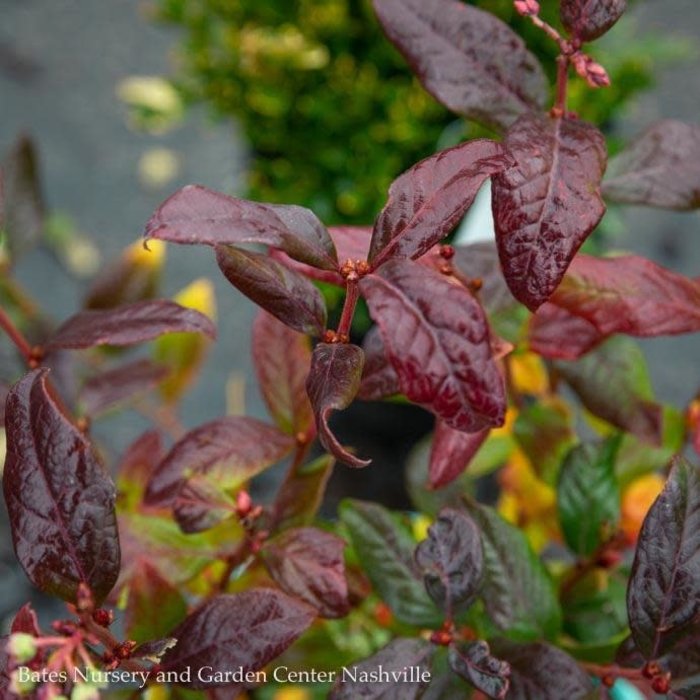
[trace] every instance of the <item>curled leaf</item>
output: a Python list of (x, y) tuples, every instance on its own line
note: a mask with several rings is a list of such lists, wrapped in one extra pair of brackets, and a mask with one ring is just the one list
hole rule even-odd
[(485, 641), (481, 641), (449, 645), (449, 659), (450, 667), (458, 674), (490, 698), (501, 699), (506, 697), (509, 687), (510, 665), (506, 662), (498, 659), (491, 655), (489, 646)]

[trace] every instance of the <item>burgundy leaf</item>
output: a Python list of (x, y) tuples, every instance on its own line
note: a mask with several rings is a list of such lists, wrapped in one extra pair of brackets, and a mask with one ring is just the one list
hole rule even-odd
[(319, 343), (313, 351), (311, 366), (307, 380), (306, 389), (314, 411), (319, 440), (324, 448), (340, 461), (349, 466), (357, 468), (367, 466), (371, 460), (362, 460), (345, 450), (329, 428), (328, 421), (333, 410), (342, 410), (351, 404), (359, 389), (364, 360), (362, 349), (354, 345), (339, 343), (331, 344)]
[(60, 348), (75, 349), (83, 349), (101, 345), (124, 346), (150, 341), (164, 334), (176, 332), (197, 332), (215, 339), (216, 335), (215, 326), (208, 317), (193, 309), (187, 308), (168, 300), (138, 302), (106, 310), (89, 310), (81, 311), (64, 322), (46, 344), (48, 351)]
[(577, 664), (575, 660), (559, 649), (544, 643), (535, 643), (522, 645), (503, 640), (492, 644), (492, 650), (495, 655), (509, 664), (511, 670), (509, 691), (507, 696), (508, 700), (586, 700), (594, 687), (590, 676)]
[(663, 411), (661, 405), (653, 401), (650, 379), (642, 352), (636, 344), (625, 338), (611, 338), (604, 344), (576, 362), (555, 362), (554, 367), (579, 397), (584, 406), (592, 413), (619, 428), (653, 444), (659, 445), (663, 435)]
[(293, 329), (303, 333), (320, 336), (324, 332), (326, 320), (326, 307), (321, 293), (307, 278), (265, 255), (228, 246), (216, 246), (216, 256), (219, 267), (230, 283), (254, 302)]
[(627, 591), (627, 605), (630, 628), (636, 646), (647, 660), (656, 659), (665, 653), (696, 624), (700, 614), (700, 471), (682, 458), (677, 457), (664, 489), (652, 506), (645, 519), (640, 533)]
[(500, 259), (507, 282), (515, 297), (533, 311), (549, 298), (558, 285), (579, 248), (604, 215), (605, 206), (600, 196), (600, 181), (605, 170), (606, 150), (603, 135), (592, 125), (570, 118), (553, 118), (539, 114), (529, 114), (520, 118), (506, 134), (505, 145), (516, 160), (515, 166), (494, 177), (492, 192), (493, 209)]
[(545, 302), (530, 319), (528, 331), (528, 341), (531, 350), (547, 358), (567, 360), (576, 360), (605, 339), (605, 335), (601, 334), (592, 323), (581, 317), (573, 315), (564, 309), (560, 308), (549, 302)]
[(261, 310), (253, 323), (252, 336), (252, 347), (253, 361), (261, 394), (273, 419), (279, 428), (290, 435), (306, 434), (313, 424), (313, 414), (305, 388), (305, 384), (311, 360), (311, 350), (308, 338), (292, 330), (269, 314)]
[(46, 384), (46, 370), (34, 370), (14, 385), (8, 397), (6, 426), (7, 448), (3, 478), (3, 486), (17, 558), (31, 581), (43, 591), (74, 602), (80, 584), (88, 585), (98, 605), (111, 590), (119, 574), (120, 552), (115, 511), (115, 489), (109, 477), (98, 463), (86, 438), (72, 425), (49, 395)]
[(145, 238), (155, 238), (181, 244), (232, 245), (247, 243), (258, 243), (280, 249), (295, 259), (315, 267), (333, 271), (337, 269), (337, 258), (333, 243), (326, 229), (311, 211), (300, 206), (263, 204), (227, 196), (198, 185), (189, 185), (176, 192), (159, 207), (146, 225)]
[[(368, 700), (418, 700), (423, 694), (431, 676), (429, 669), (433, 651), (432, 646), (423, 639), (396, 638), (372, 656), (357, 663), (346, 666), (337, 679), (329, 695), (329, 700), (356, 700), (360, 698)], [(378, 668), (384, 672), (377, 677)]]
[(436, 489), (444, 487), (463, 473), (488, 436), (490, 431), (489, 427), (474, 433), (466, 433), (455, 430), (442, 421), (437, 419), (431, 449), (429, 463), (429, 488)]
[(184, 683), (187, 687), (198, 689), (228, 685), (230, 681), (207, 681), (198, 678), (198, 671), (207, 666), (207, 675), (240, 669), (241, 673), (260, 670), (287, 649), (311, 624), (315, 617), (314, 609), (276, 589), (252, 589), (233, 595), (220, 595), (207, 601), (169, 635), (179, 640), (177, 645), (164, 656), (160, 670), (181, 673), (191, 669), (191, 681)]
[(560, 0), (560, 15), (562, 23), (571, 34), (584, 41), (591, 41), (606, 33), (617, 21), (626, 9), (626, 0)]
[(504, 170), (512, 161), (499, 143), (486, 139), (477, 139), (440, 152), (421, 161), (399, 176), (391, 185), (387, 203), (375, 222), (369, 257), (375, 268), (393, 256), (418, 258), (452, 231), (471, 204), (484, 181), (489, 177)]
[(416, 563), (423, 573), (424, 583), (431, 598), (444, 609), (448, 619), (452, 619), (455, 613), (469, 606), (474, 600), (479, 591), (483, 575), (483, 553), (480, 532), (473, 520), (465, 513), (449, 508), (442, 508), (434, 523), (428, 530), (428, 537), (419, 544), (415, 553)]
[(690, 210), (700, 207), (700, 126), (669, 119), (652, 125), (611, 161), (608, 173), (603, 185), (603, 194), (613, 201), (682, 210)]
[(150, 478), (150, 474), (163, 457), (163, 448), (160, 434), (155, 430), (150, 430), (141, 435), (127, 448), (120, 461), (117, 470), (120, 492), (123, 487), (137, 487), (140, 493), (144, 490)]
[(466, 432), (475, 432), (503, 423), (505, 411), (505, 392), (502, 378), (492, 357), (489, 328), (482, 308), (469, 291), (421, 265), (407, 260), (396, 259), (388, 262), (375, 273), (362, 279), (360, 286), (369, 306), (372, 317), (378, 324), (402, 391), (410, 400), (431, 410), (452, 428)]
[(86, 414), (93, 416), (150, 390), (166, 377), (169, 373), (168, 368), (146, 359), (140, 359), (100, 373), (93, 376), (86, 381), (80, 392), (80, 400)]
[(17, 613), (14, 618), (11, 625), (11, 633), (22, 632), (37, 637), (41, 636), (41, 631), (39, 627), (37, 615), (30, 603), (26, 603)]
[(312, 522), (321, 504), (327, 483), (331, 475), (335, 460), (331, 455), (322, 455), (310, 463), (297, 466), (288, 472), (286, 477), (279, 490), (274, 506), (274, 521), (276, 529), (281, 530), (291, 527), (306, 525)]
[(700, 330), (700, 281), (687, 278), (638, 256), (624, 256), (613, 258), (598, 258), (581, 254), (575, 259), (562, 283), (550, 300), (556, 306), (589, 322), (597, 331), (601, 340), (610, 335), (620, 333), (642, 337), (679, 334)]
[(509, 687), (510, 665), (506, 662), (500, 660), (491, 655), (489, 645), (483, 640), (473, 642), (457, 644), (451, 644), (449, 648), (449, 664), (454, 671), (487, 696), (499, 700), (506, 697)]
[(288, 530), (266, 544), (263, 550), (264, 560), (270, 574), (285, 592), (304, 601), (316, 609), (321, 617), (336, 618), (345, 616), (349, 611), (348, 586), (345, 574), (344, 552), (345, 544), (343, 540), (333, 534), (314, 528), (308, 527)]
[(5, 421), (5, 405), (6, 401), (9, 391), (9, 386), (0, 380), (0, 425), (4, 425)]
[(365, 360), (360, 388), (358, 392), (358, 398), (371, 401), (376, 401), (400, 393), (398, 377), (387, 355), (378, 326), (373, 326), (366, 335), (363, 342), (363, 351), (365, 355)]
[(235, 503), (230, 495), (223, 491), (215, 480), (208, 475), (197, 474), (184, 482), (181, 486), (173, 504), (173, 511), (175, 519), (183, 532), (188, 533), (201, 532), (212, 528), (224, 520), (233, 516), (236, 512)]
[(186, 479), (196, 474), (204, 474), (219, 481), (222, 487), (232, 489), (281, 459), (293, 449), (294, 442), (291, 438), (275, 428), (252, 418), (235, 416), (218, 419), (193, 429), (176, 442), (154, 471), (149, 482), (146, 497), (147, 502), (152, 505), (171, 505)]
[(469, 118), (496, 127), (506, 128), (521, 114), (543, 107), (548, 96), (547, 80), (538, 61), (526, 48), (521, 38), (492, 14), (453, 0), (373, 0), (376, 13), (388, 37), (399, 49), (428, 92), (450, 109)]

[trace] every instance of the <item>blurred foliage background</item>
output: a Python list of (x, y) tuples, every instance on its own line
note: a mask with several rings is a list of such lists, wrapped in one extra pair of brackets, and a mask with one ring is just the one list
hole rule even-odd
[[(384, 37), (367, 0), (156, 0), (155, 15), (161, 21), (179, 26), (183, 32), (178, 74), (173, 82), (187, 104), (205, 102), (219, 118), (235, 118), (249, 141), (253, 153), (244, 196), (263, 201), (301, 204), (311, 208), (327, 223), (370, 223), (383, 204), (389, 183), (403, 170), (437, 150), (486, 133), (482, 127), (454, 118), (420, 87), (400, 55)], [(651, 85), (653, 69), (661, 62), (681, 56), (684, 48), (677, 43), (635, 35), (634, 22), (624, 21), (592, 48), (593, 55), (607, 67), (612, 79), (612, 89), (592, 91), (576, 78), (572, 80), (569, 106), (581, 116), (607, 129), (635, 95)], [(491, 11), (514, 27), (553, 78), (557, 46), (539, 30), (515, 13), (511, 0), (473, 0), (469, 3)], [(558, 27), (557, 2), (544, 1), (542, 15)], [(151, 112), (151, 123), (162, 127), (162, 114)]]

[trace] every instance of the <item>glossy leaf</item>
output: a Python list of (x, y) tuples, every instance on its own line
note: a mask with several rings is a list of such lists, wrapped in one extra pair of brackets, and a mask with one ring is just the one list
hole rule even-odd
[(27, 136), (20, 136), (4, 160), (0, 172), (0, 230), (6, 233), (11, 255), (15, 257), (38, 243), (43, 229), (45, 213), (45, 205), (39, 178), (38, 156), (33, 142)]
[(555, 361), (554, 366), (558, 374), (568, 383), (590, 412), (617, 427), (655, 445), (659, 445), (663, 435), (663, 413), (661, 405), (653, 401), (651, 382), (643, 354), (637, 344), (626, 338), (612, 338), (576, 362)]
[(452, 429), (440, 420), (437, 420), (432, 442), (429, 460), (429, 488), (434, 489), (441, 488), (452, 482), (467, 469), (471, 460), (485, 441), (490, 431), (488, 428), (475, 433), (465, 433)]
[(233, 595), (220, 595), (207, 601), (169, 635), (179, 640), (176, 646), (167, 652), (159, 670), (181, 672), (191, 669), (191, 681), (185, 684), (189, 688), (200, 689), (231, 684), (224, 682), (206, 682), (197, 678), (199, 668), (208, 667), (211, 674), (240, 669), (242, 673), (260, 670), (289, 647), (313, 622), (315, 614), (311, 607), (277, 590), (266, 588), (252, 589)]
[(474, 522), (467, 514), (451, 508), (445, 508), (440, 511), (435, 522), (428, 529), (427, 538), (420, 543), (415, 552), (415, 560), (423, 575), (425, 586), (432, 599), (445, 610), (447, 617), (451, 619), (456, 612), (469, 606), (474, 600), (479, 591), (483, 576), (483, 553), (480, 533)]
[(120, 552), (115, 511), (115, 489), (109, 477), (97, 461), (87, 440), (69, 421), (50, 396), (46, 384), (46, 370), (34, 370), (14, 385), (8, 397), (6, 424), (7, 449), (3, 477), (3, 486), (17, 558), (31, 581), (43, 591), (74, 602), (80, 583), (88, 586), (98, 604), (105, 598), (116, 582), (120, 564)]
[(320, 507), (328, 480), (330, 478), (335, 460), (331, 455), (323, 455), (307, 464), (300, 465), (288, 472), (279, 490), (274, 506), (274, 521), (277, 529), (283, 530), (290, 527), (297, 527), (310, 524), (313, 520)]
[(236, 513), (235, 501), (232, 496), (220, 487), (218, 479), (207, 474), (196, 474), (183, 482), (172, 504), (173, 514), (182, 531), (186, 533), (194, 533), (208, 530)]
[(449, 648), (449, 660), (450, 666), (455, 672), (488, 697), (500, 700), (507, 696), (509, 685), (510, 667), (508, 663), (500, 660), (491, 655), (489, 645), (484, 641), (476, 641), (467, 643), (451, 644)]
[(502, 641), (491, 645), (493, 652), (496, 656), (509, 664), (511, 670), (508, 700), (587, 700), (594, 687), (590, 676), (567, 654), (552, 646), (542, 643), (520, 645), (509, 642)]
[(605, 335), (601, 334), (595, 326), (584, 318), (571, 314), (567, 310), (560, 308), (549, 302), (545, 302), (530, 319), (528, 331), (528, 342), (531, 350), (547, 358), (567, 360), (576, 360), (605, 339)]
[(316, 609), (321, 617), (336, 618), (346, 616), (350, 609), (348, 598), (348, 586), (345, 574), (344, 550), (345, 544), (343, 540), (333, 534), (314, 528), (307, 527), (289, 530), (267, 543), (262, 552), (268, 571), (285, 592), (304, 601)]
[(515, 159), (516, 165), (493, 178), (492, 201), (499, 254), (505, 277), (514, 296), (533, 311), (548, 299), (555, 290), (579, 248), (604, 215), (605, 206), (600, 196), (600, 182), (606, 165), (606, 147), (602, 134), (590, 124), (569, 118), (553, 118), (539, 114), (529, 114), (520, 118), (506, 134), (505, 145)]
[(488, 139), (477, 139), (440, 152), (421, 161), (399, 176), (391, 185), (387, 202), (375, 223), (370, 249), (369, 258), (375, 267), (392, 257), (418, 258), (453, 230), (471, 204), (484, 181), (513, 163), (501, 145)]
[(562, 23), (571, 34), (584, 41), (592, 41), (607, 32), (617, 21), (626, 10), (626, 0), (560, 0), (560, 15)]
[(408, 624), (424, 626), (432, 626), (442, 622), (442, 615), (426, 592), (421, 574), (414, 560), (415, 541), (408, 531), (396, 520), (388, 510), (377, 504), (353, 500), (344, 500), (340, 508), (340, 518), (348, 532), (352, 546), (365, 572), (378, 594), (400, 621)]
[[(576, 257), (562, 283), (550, 300), (555, 306), (587, 321), (597, 330), (600, 340), (618, 332), (643, 338), (700, 331), (700, 282), (683, 276), (638, 256), (623, 256), (611, 258), (598, 258), (582, 254)], [(566, 338), (562, 335), (562, 342), (566, 346)]]
[(398, 377), (389, 359), (378, 326), (373, 326), (365, 336), (362, 348), (365, 355), (365, 360), (360, 387), (358, 393), (358, 398), (365, 400), (378, 401), (396, 394), (400, 393)]
[(504, 631), (515, 638), (526, 639), (556, 636), (561, 625), (561, 613), (552, 582), (544, 567), (530, 547), (523, 533), (517, 528), (505, 521), (491, 508), (470, 503), (467, 509), (481, 531), (484, 560), (484, 578), (480, 594), (490, 618), (497, 628)]
[(259, 387), (270, 414), (279, 428), (290, 435), (306, 434), (313, 423), (313, 414), (305, 388), (305, 384), (311, 360), (311, 350), (308, 338), (292, 330), (269, 314), (262, 311), (257, 315), (252, 327), (252, 356)]
[(648, 512), (641, 529), (629, 582), (627, 602), (630, 627), (635, 644), (646, 659), (656, 659), (670, 649), (674, 643), (694, 625), (700, 614), (700, 474), (695, 466), (678, 457), (675, 462), (665, 487)]
[(83, 349), (101, 345), (124, 346), (150, 341), (166, 333), (181, 332), (198, 332), (215, 339), (216, 329), (212, 322), (204, 315), (194, 310), (185, 308), (173, 302), (165, 300), (158, 300), (133, 303), (108, 310), (87, 310), (77, 313), (62, 324), (46, 344), (47, 350), (64, 349)]
[(700, 126), (668, 119), (653, 124), (612, 160), (603, 187), (603, 194), (612, 201), (681, 210), (690, 210), (700, 207)]
[[(354, 700), (361, 698), (368, 700), (417, 700), (422, 696), (427, 684), (423, 677), (430, 679), (430, 660), (433, 654), (432, 646), (423, 639), (396, 638), (372, 656), (357, 663), (348, 666), (347, 677), (338, 679), (329, 695), (329, 700)], [(388, 675), (376, 678), (378, 669), (383, 671)]]
[(502, 378), (492, 356), (489, 328), (481, 306), (465, 288), (454, 284), (423, 266), (407, 260), (392, 260), (360, 281), (361, 291), (367, 300), (372, 317), (379, 325), (383, 341), (398, 377), (402, 392), (412, 401), (432, 411), (450, 427), (466, 432), (475, 432), (503, 423), (505, 411), (505, 393)]
[(290, 452), (294, 444), (292, 439), (275, 428), (252, 418), (235, 416), (218, 419), (193, 429), (176, 442), (154, 471), (149, 482), (146, 498), (151, 505), (167, 505), (172, 503), (186, 479), (196, 474), (207, 475), (219, 481), (222, 488), (232, 489), (281, 459)]
[(615, 458), (619, 444), (619, 438), (612, 438), (600, 444), (592, 443), (581, 444), (570, 451), (562, 465), (557, 490), (557, 503), (560, 522), (565, 539), (572, 551), (581, 557), (591, 556), (601, 544), (615, 533), (620, 516), (620, 491), (615, 475)]
[(350, 344), (338, 343), (333, 344), (319, 343), (314, 350), (306, 385), (306, 389), (314, 412), (319, 441), (323, 447), (337, 459), (347, 465), (358, 468), (367, 466), (371, 460), (363, 460), (350, 453), (340, 444), (328, 425), (328, 421), (333, 410), (341, 410), (349, 406), (359, 389), (364, 360), (364, 355), (361, 348)]
[(280, 249), (296, 260), (324, 269), (334, 271), (337, 266), (337, 258), (333, 243), (327, 231), (311, 211), (300, 206), (263, 204), (227, 196), (198, 185), (189, 185), (176, 192), (158, 208), (147, 224), (144, 236), (181, 244), (236, 245), (247, 243), (258, 243)]
[(140, 359), (94, 375), (85, 382), (80, 392), (80, 401), (86, 413), (92, 416), (110, 409), (123, 402), (134, 398), (158, 385), (168, 374), (168, 369), (147, 359)]
[(139, 558), (128, 585), (128, 596), (125, 614), (125, 630), (128, 638), (140, 643), (167, 636), (187, 615), (187, 603), (176, 588), (162, 577), (158, 571), (145, 558)]
[(293, 329), (303, 333), (320, 336), (324, 332), (326, 320), (326, 308), (323, 298), (317, 288), (302, 275), (286, 267), (265, 255), (228, 246), (216, 246), (216, 256), (219, 267), (230, 283), (254, 302)]
[(548, 95), (547, 81), (537, 60), (526, 48), (523, 41), (505, 24), (489, 13), (453, 0), (374, 0), (374, 6), (385, 33), (401, 52), (423, 85), (438, 101), (459, 114), (494, 127), (506, 128), (521, 114), (543, 107)]

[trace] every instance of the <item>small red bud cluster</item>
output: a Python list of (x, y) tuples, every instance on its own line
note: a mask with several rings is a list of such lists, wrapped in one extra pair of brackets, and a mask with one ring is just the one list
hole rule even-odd
[(356, 282), (371, 271), (369, 262), (358, 259), (353, 261), (354, 260), (348, 258), (340, 267), (339, 272), (344, 279), (349, 282)]
[(523, 16), (535, 16), (539, 14), (540, 10), (540, 6), (538, 0), (514, 0), (514, 5), (517, 12)]
[(263, 507), (259, 504), (255, 505), (247, 491), (243, 490), (237, 494), (236, 501), (235, 512), (246, 532), (250, 551), (255, 554), (260, 551), (269, 534), (268, 530), (262, 530), (256, 529), (256, 523), (263, 513)]
[(579, 76), (586, 80), (589, 86), (596, 88), (607, 87), (612, 83), (604, 67), (600, 64), (596, 62), (589, 56), (579, 51), (577, 51), (570, 56), (570, 61)]

